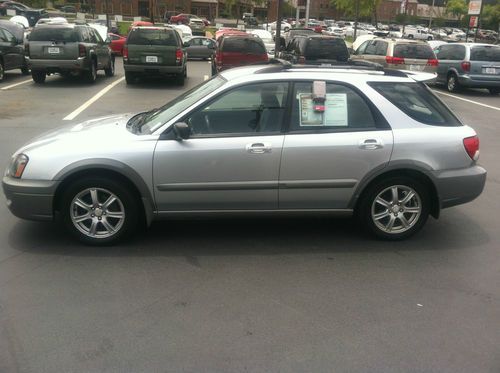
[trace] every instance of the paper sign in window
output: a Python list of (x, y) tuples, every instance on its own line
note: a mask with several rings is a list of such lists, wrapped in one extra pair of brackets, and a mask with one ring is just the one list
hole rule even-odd
[(325, 104), (325, 112), (319, 112), (314, 110), (314, 105), (311, 94), (298, 94), (299, 104), (300, 114), (300, 126), (329, 126), (348, 127), (347, 96), (347, 94), (327, 94)]

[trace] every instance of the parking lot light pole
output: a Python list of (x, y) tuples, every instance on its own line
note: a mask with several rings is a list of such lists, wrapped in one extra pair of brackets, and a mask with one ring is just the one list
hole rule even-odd
[(281, 28), (282, 8), (282, 0), (277, 0), (277, 17), (276, 24), (275, 45), (275, 57), (277, 58), (279, 55), (279, 53), (281, 45)]

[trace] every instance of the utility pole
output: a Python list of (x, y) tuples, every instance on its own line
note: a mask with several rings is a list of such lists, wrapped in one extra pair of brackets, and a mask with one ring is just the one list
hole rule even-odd
[(357, 36), (358, 23), (359, 13), (360, 0), (356, 0), (355, 7), (355, 21), (353, 37), (354, 41), (356, 40)]
[(430, 9), (429, 24), (428, 29), (429, 27), (429, 33), (431, 28), (432, 23), (433, 13), (435, 4), (435, 0), (433, 0), (432, 3), (432, 5)]
[(282, 8), (282, 1), (284, 0), (277, 0), (277, 19), (276, 24), (275, 45), (275, 57), (277, 58), (279, 55), (279, 53), (281, 45), (281, 28)]
[(306, 5), (305, 22), (305, 26), (307, 29), (308, 25), (310, 12), (310, 0), (307, 0)]

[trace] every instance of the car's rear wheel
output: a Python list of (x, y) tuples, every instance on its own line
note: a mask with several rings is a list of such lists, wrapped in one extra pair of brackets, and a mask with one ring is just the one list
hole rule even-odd
[(109, 67), (105, 68), (105, 74), (107, 77), (111, 77), (114, 76), (115, 72), (115, 60), (114, 56), (111, 56), (110, 60), (110, 64)]
[(0, 60), (0, 82), (4, 80), (5, 76), (5, 72), (3, 62), (4, 61)]
[(457, 76), (453, 73), (452, 73), (448, 75), (447, 82), (447, 90), (450, 92), (457, 92), (460, 90), (460, 86), (458, 82)]
[(126, 84), (133, 84), (135, 81), (135, 75), (133, 73), (129, 72), (125, 72), (125, 76)]
[(489, 91), (491, 95), (498, 95), (500, 92), (500, 88), (489, 88)]
[(27, 63), (26, 64), (26, 60), (21, 68), (21, 73), (24, 75), (28, 75), (30, 74), (30, 70)]
[(92, 61), (90, 65), (90, 69), (86, 72), (86, 79), (89, 83), (93, 83), (96, 81), (97, 77), (97, 69), (96, 62), (94, 61)]
[(42, 70), (32, 70), (31, 72), (33, 81), (38, 84), (42, 84), (45, 82), (46, 78), (46, 72)]
[(184, 85), (185, 77), (185, 72), (184, 72), (177, 74), (176, 79), (177, 84), (182, 85)]
[(106, 245), (113, 244), (132, 234), (139, 222), (138, 215), (138, 204), (132, 193), (121, 183), (114, 180), (100, 177), (89, 177), (77, 181), (70, 185), (63, 193), (61, 204), (61, 217), (67, 229), (82, 242), (91, 245)]
[(410, 178), (404, 177), (392, 177), (374, 184), (364, 194), (360, 203), (359, 208), (356, 212), (366, 229), (378, 237), (389, 240), (399, 240), (407, 238), (419, 231), (423, 226), (427, 220), (430, 209), (430, 199), (428, 190), (425, 186)]

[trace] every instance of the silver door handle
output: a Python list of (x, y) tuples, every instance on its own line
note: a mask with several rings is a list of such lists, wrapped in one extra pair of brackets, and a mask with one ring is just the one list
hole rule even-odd
[(247, 144), (246, 147), (247, 152), (254, 154), (259, 154), (270, 153), (272, 150), (271, 145), (266, 143), (255, 143), (251, 144)]
[(377, 139), (366, 139), (360, 141), (359, 146), (360, 149), (369, 150), (374, 150), (379, 149), (384, 147), (384, 146), (381, 140)]

